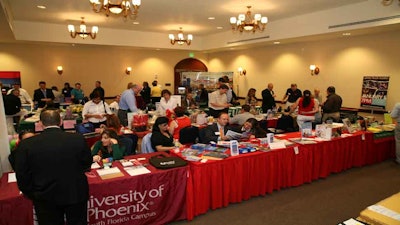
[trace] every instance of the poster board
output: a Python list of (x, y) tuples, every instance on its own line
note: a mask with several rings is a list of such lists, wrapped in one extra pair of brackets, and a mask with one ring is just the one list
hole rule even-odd
[[(13, 84), (21, 84), (20, 76), (20, 72), (18, 71), (0, 71), (0, 81), (2, 84), (2, 90), (1, 90), (3, 93), (8, 91), (8, 90), (12, 88)], [(21, 86), (22, 88), (22, 85)]]
[(179, 86), (183, 86), (188, 88), (192, 88), (192, 90), (196, 91), (199, 85), (200, 84), (204, 84), (205, 88), (210, 92), (215, 90), (218, 88), (217, 83), (218, 85), (218, 80), (219, 78), (224, 76), (228, 76), (231, 86), (233, 85), (233, 77), (234, 73), (232, 72), (182, 72), (181, 74)]
[(385, 109), (387, 102), (387, 97), (389, 82), (389, 76), (364, 76), (362, 86), (361, 105), (359, 106), (369, 108)]

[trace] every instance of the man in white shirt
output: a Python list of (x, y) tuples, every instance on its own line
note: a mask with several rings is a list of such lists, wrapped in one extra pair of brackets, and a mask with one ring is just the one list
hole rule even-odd
[(240, 113), (236, 115), (232, 118), (230, 120), (230, 124), (234, 124), (243, 125), (247, 120), (247, 119), (251, 118), (255, 118), (255, 117), (251, 112), (250, 114), (250, 109), (251, 109), (250, 105), (242, 105), (241, 113)]
[(21, 101), (21, 104), (30, 104), (32, 110), (34, 106), (32, 99), (26, 90), (21, 88), (19, 83), (15, 83), (12, 89), (8, 90), (7, 95), (11, 93), (13, 89), (14, 90), (19, 90), (19, 97)]
[(218, 90), (217, 90), (213, 92), (209, 95), (209, 114), (215, 118), (218, 118), (220, 113), (223, 112), (228, 112), (228, 108), (232, 105), (228, 103), (226, 94), (229, 89), (228, 85), (222, 84), (221, 84)]

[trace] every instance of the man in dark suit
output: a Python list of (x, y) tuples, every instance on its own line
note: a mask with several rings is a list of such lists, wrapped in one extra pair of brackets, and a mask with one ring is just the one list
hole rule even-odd
[(47, 89), (46, 86), (46, 82), (40, 80), (39, 85), (40, 88), (35, 90), (34, 93), (34, 97), (33, 101), (38, 103), (38, 107), (40, 108), (44, 108), (45, 106), (53, 101), (55, 97), (52, 91), (52, 89)]
[(95, 92), (99, 92), (101, 100), (103, 100), (104, 102), (105, 94), (105, 90), (104, 90), (102, 86), (101, 88), (101, 83), (100, 81), (96, 81), (95, 83), (95, 87), (93, 91), (92, 90), (92, 95)]
[(262, 107), (263, 113), (267, 113), (268, 110), (272, 110), (275, 106), (276, 108), (275, 98), (276, 94), (275, 96), (273, 89), (273, 84), (271, 83), (269, 83), (267, 88), (266, 89), (262, 91)]
[(40, 134), (30, 138), (21, 141), (16, 150), (15, 164), (15, 168), (18, 186), (22, 193), (32, 200), (35, 207), (37, 217), (40, 225), (64, 225), (64, 214), (67, 220), (66, 224), (71, 224), (80, 225), (87, 224), (87, 202), (89, 195), (88, 181), (85, 172), (89, 169), (92, 162), (91, 152), (82, 135), (63, 132), (60, 128), (61, 121), (59, 111), (50, 109), (42, 111), (40, 118), (45, 130)]
[(228, 125), (229, 123), (229, 115), (225, 112), (221, 112), (218, 117), (217, 119), (217, 123), (215, 123), (204, 128), (204, 131), (201, 131), (202, 134), (200, 138), (202, 143), (209, 144), (211, 140), (212, 141), (217, 143), (219, 141), (225, 141), (230, 140), (230, 137), (225, 135), (229, 129)]

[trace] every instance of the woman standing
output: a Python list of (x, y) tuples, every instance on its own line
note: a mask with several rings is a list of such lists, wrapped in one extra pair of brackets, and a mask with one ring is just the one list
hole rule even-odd
[(289, 114), (295, 111), (298, 106), (298, 108), (297, 123), (300, 129), (301, 129), (304, 122), (313, 122), (315, 119), (315, 113), (319, 111), (318, 106), (315, 102), (313, 96), (312, 98), (311, 93), (308, 89), (303, 92), (303, 96), (298, 99), (297, 100), (291, 107)]
[(140, 94), (142, 97), (146, 105), (150, 103), (151, 101), (151, 88), (149, 86), (148, 82), (144, 81), (146, 82), (143, 82), (143, 88), (140, 93)]
[(119, 144), (118, 140), (118, 136), (116, 132), (110, 129), (106, 129), (102, 132), (101, 136), (101, 140), (96, 142), (93, 146), (91, 153), (93, 157), (93, 161), (98, 162), (102, 160), (100, 159), (108, 158), (112, 157), (114, 160), (118, 160), (123, 158), (125, 151), (125, 146)]
[(113, 114), (108, 105), (108, 104), (101, 100), (101, 96), (99, 92), (95, 92), (91, 94), (91, 100), (86, 103), (85, 104), (82, 111), (82, 115), (85, 120), (87, 120), (94, 125), (94, 128), (99, 128), (101, 124), (105, 124), (107, 119), (106, 115), (110, 115)]
[(162, 151), (168, 151), (174, 149), (174, 146), (173, 137), (169, 132), (169, 128), (168, 123), (169, 121), (167, 117), (158, 117), (155, 122), (153, 126), (151, 140), (151, 144), (152, 148), (159, 152)]
[(159, 109), (158, 110), (160, 115), (164, 116), (166, 115), (166, 111), (168, 110), (172, 111), (179, 105), (178, 102), (171, 98), (171, 93), (169, 90), (165, 89), (161, 92), (162, 97), (160, 101)]

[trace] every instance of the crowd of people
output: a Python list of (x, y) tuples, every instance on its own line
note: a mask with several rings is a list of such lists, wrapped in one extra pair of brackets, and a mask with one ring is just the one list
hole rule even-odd
[[(170, 151), (176, 147), (183, 129), (190, 127), (193, 121), (185, 114), (188, 108), (195, 108), (206, 102), (209, 107), (209, 115), (216, 117), (216, 122), (209, 125), (200, 130), (198, 134), (198, 142), (208, 144), (213, 142), (234, 140), (245, 140), (266, 137), (267, 131), (261, 127), (252, 110), (257, 106), (256, 89), (250, 88), (239, 113), (231, 118), (228, 113), (229, 106), (235, 105), (236, 97), (229, 83), (223, 77), (219, 82), (218, 89), (210, 93), (205, 90), (204, 85), (200, 85), (195, 98), (190, 90), (180, 104), (175, 99), (171, 98), (172, 93), (168, 89), (163, 89), (154, 81), (151, 89), (146, 81), (142, 85), (131, 83), (126, 88), (110, 105), (105, 102), (105, 93), (100, 81), (95, 81), (95, 87), (87, 99), (79, 83), (75, 83), (75, 88), (71, 88), (68, 82), (59, 93), (57, 88), (46, 88), (46, 82), (40, 80), (38, 89), (34, 91), (34, 99), (30, 98), (29, 94), (17, 84), (4, 97), (4, 102), (7, 115), (18, 115), (22, 103), (34, 104), (43, 109), (39, 116), (45, 131), (38, 135), (28, 131), (21, 131), (17, 145), (10, 155), (9, 160), (16, 173), (19, 188), (24, 194), (33, 201), (39, 223), (48, 224), (61, 224), (65, 217), (68, 223), (86, 223), (86, 216), (88, 193), (87, 177), (83, 174), (88, 171), (92, 162), (99, 162), (103, 159), (111, 157), (116, 160), (122, 159), (125, 155), (136, 154), (137, 136), (133, 134), (127, 135), (124, 131), (128, 125), (127, 113), (136, 112), (143, 108), (141, 100), (145, 106), (159, 102), (160, 113), (153, 126), (150, 140), (151, 147), (156, 151)], [(340, 119), (339, 111), (342, 105), (342, 99), (336, 92), (335, 87), (329, 86), (326, 90), (326, 99), (323, 103), (319, 90), (315, 89), (313, 93), (309, 90), (300, 91), (295, 83), (290, 85), (281, 102), (286, 105), (283, 110), (287, 115), (296, 112), (297, 123), (300, 129), (305, 121), (321, 123), (329, 120), (336, 121)], [(81, 135), (65, 133), (61, 129), (61, 117), (54, 101), (58, 97), (84, 104), (82, 114), (83, 118), (95, 127), (100, 129), (101, 139), (89, 148)], [(273, 83), (269, 83), (262, 93), (262, 108), (264, 113), (270, 111), (277, 110)], [(391, 116), (398, 122), (395, 130), (396, 148), (396, 162), (400, 164), (400, 129), (399, 125), (400, 111), (400, 103), (396, 103)]]

